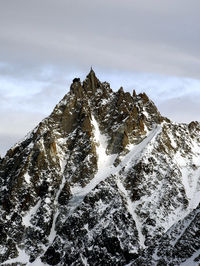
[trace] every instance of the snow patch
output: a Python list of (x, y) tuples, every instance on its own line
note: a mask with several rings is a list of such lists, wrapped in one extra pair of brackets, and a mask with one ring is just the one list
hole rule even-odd
[(97, 145), (96, 146), (96, 151), (98, 159), (98, 168), (99, 170), (102, 166), (103, 167), (110, 165), (110, 160), (112, 156), (108, 155), (107, 155), (106, 151), (108, 143), (107, 138), (104, 134), (101, 134), (98, 123), (97, 122), (93, 115), (92, 114), (92, 119), (91, 121), (94, 127), (94, 139)]
[(18, 265), (17, 263), (22, 263), (27, 265), (27, 264), (29, 261), (29, 255), (25, 253), (25, 250), (18, 249), (18, 256), (16, 258), (10, 259), (6, 261), (3, 263), (1, 264), (4, 265), (10, 265), (16, 263), (16, 265)]
[(160, 132), (161, 132), (162, 128), (162, 126), (160, 125), (156, 127), (149, 132), (149, 133), (144, 140), (137, 145), (131, 144), (127, 145), (127, 147), (130, 151), (124, 158), (122, 162), (119, 164), (128, 167), (132, 166), (141, 156), (145, 149), (149, 149), (148, 148), (147, 144), (155, 139)]
[(171, 145), (175, 150), (177, 147), (177, 145), (172, 134), (170, 134), (172, 133), (168, 134), (168, 135), (170, 139)]
[(25, 172), (24, 177), (27, 184), (30, 184), (31, 177), (30, 176), (27, 172), (26, 174)]
[(199, 250), (195, 252), (192, 257), (188, 258), (185, 262), (181, 263), (180, 262), (180, 266), (195, 266), (199, 265), (199, 263), (194, 261), (194, 259), (198, 257), (199, 255), (200, 257), (200, 250)]
[(35, 215), (41, 203), (41, 200), (39, 200), (35, 206), (30, 209), (24, 217), (22, 217), (22, 221), (23, 223), (26, 227), (31, 226), (32, 226), (31, 222), (30, 222), (32, 217)]
[(60, 164), (62, 176), (62, 182), (57, 192), (54, 202), (54, 204), (56, 211), (53, 218), (53, 221), (50, 233), (48, 237), (48, 239), (50, 243), (53, 242), (54, 238), (55, 238), (57, 233), (55, 229), (56, 223), (57, 218), (59, 214), (58, 203), (58, 198), (65, 185), (66, 181), (66, 179), (64, 175), (64, 171), (66, 163), (66, 162), (63, 158), (60, 160)]
[(195, 143), (193, 143), (193, 154), (191, 158), (183, 157), (183, 155), (179, 152), (178, 151), (174, 157), (174, 160), (179, 168), (181, 172), (182, 176), (182, 182), (184, 186), (187, 197), (189, 200), (189, 206), (188, 211), (189, 211), (197, 207), (200, 201), (200, 147)]
[(145, 240), (145, 236), (142, 233), (142, 224), (138, 218), (135, 212), (135, 205), (130, 198), (127, 191), (122, 183), (122, 182), (118, 177), (117, 181), (117, 185), (122, 194), (125, 196), (127, 204), (127, 209), (131, 215), (134, 221), (135, 221), (137, 232), (138, 230), (139, 243), (142, 248), (145, 248), (145, 243), (144, 245)]
[(200, 169), (198, 169), (195, 171), (191, 172), (191, 168), (187, 169), (186, 167), (181, 167), (183, 168), (180, 168), (182, 175), (182, 180), (186, 193), (187, 196), (189, 200), (189, 208), (187, 209), (191, 210), (197, 207), (200, 201)]

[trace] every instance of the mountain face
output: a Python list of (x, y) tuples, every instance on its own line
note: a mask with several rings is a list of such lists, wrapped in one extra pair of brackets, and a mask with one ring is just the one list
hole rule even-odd
[(55, 108), (50, 116), (42, 121), (30, 134), (8, 151), (5, 157), (0, 160), (0, 265), (146, 265), (199, 265), (200, 259), (200, 124), (192, 121), (189, 125), (174, 123), (160, 114), (154, 104), (145, 93), (137, 95), (134, 90), (132, 95), (121, 88), (114, 93), (107, 82), (101, 83), (92, 69), (83, 83), (78, 77), (74, 79), (69, 91)]

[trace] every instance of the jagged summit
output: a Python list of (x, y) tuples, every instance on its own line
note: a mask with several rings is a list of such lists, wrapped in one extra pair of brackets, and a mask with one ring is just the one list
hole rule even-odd
[(101, 84), (99, 80), (97, 78), (95, 74), (95, 73), (92, 68), (91, 69), (85, 80), (84, 80), (82, 85), (79, 77), (74, 79), (72, 84), (70, 88), (70, 92), (78, 97), (83, 97), (84, 94), (86, 94), (89, 96), (95, 94), (97, 88), (101, 88)]
[(96, 75), (92, 67), (92, 65), (89, 73), (88, 72), (87, 78), (91, 78), (89, 77), (93, 78), (91, 77), (96, 77)]
[(173, 265), (177, 265), (189, 259), (194, 264), (199, 262), (200, 241), (199, 237), (200, 161), (200, 123), (194, 122), (188, 125), (173, 123), (161, 115), (154, 104), (145, 93), (137, 94), (134, 90), (132, 95), (121, 88), (115, 92), (110, 88), (109, 83), (99, 81), (92, 69), (83, 82), (78, 78), (74, 79), (69, 91), (54, 109), (50, 116), (45, 119), (23, 140), (10, 149), (0, 164), (0, 263), (5, 265), (125, 265), (129, 263), (133, 265), (168, 265), (168, 261)]
[[(129, 143), (137, 142), (141, 140), (149, 130), (153, 127), (155, 123), (160, 123), (164, 120), (169, 121), (161, 116), (153, 102), (149, 99), (145, 93), (138, 94), (137, 96), (135, 90), (132, 97), (129, 92), (124, 92), (122, 86), (117, 92), (113, 92), (109, 83), (105, 82), (101, 83), (92, 69), (82, 84), (79, 78), (75, 78), (70, 88), (70, 95), (69, 102), (72, 103), (67, 105), (72, 107), (71, 111), (68, 106), (66, 109), (69, 112), (74, 114), (73, 121), (75, 120), (79, 120), (77, 111), (84, 112), (86, 121), (82, 123), (87, 126), (88, 130), (92, 131), (91, 122), (92, 113), (99, 123), (100, 129), (105, 133), (109, 135), (110, 143), (107, 148), (112, 152), (118, 152)], [(63, 106), (66, 104), (66, 95), (59, 105)], [(68, 128), (71, 123), (69, 121), (66, 123)], [(66, 120), (70, 119), (67, 115)], [(76, 114), (73, 113), (76, 109)], [(70, 125), (70, 131), (72, 128)]]

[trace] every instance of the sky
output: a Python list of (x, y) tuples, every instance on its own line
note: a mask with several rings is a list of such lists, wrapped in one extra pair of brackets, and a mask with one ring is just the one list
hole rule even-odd
[(200, 6), (199, 0), (108, 0), (17, 0), (0, 0), (0, 153), (2, 157), (10, 147), (20, 140), (44, 118), (49, 115), (54, 107), (68, 91), (73, 78), (78, 77), (84, 80), (92, 65), (98, 78), (102, 81), (108, 81), (115, 92), (122, 85), (125, 91), (145, 92), (154, 101), (161, 113), (176, 122), (188, 123), (195, 120), (199, 121), (200, 107), (200, 18), (199, 14)]

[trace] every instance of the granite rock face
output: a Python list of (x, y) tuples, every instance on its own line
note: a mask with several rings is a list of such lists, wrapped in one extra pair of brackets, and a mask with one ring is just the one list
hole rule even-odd
[(78, 78), (74, 79), (69, 91), (55, 108), (49, 117), (45, 119), (28, 135), (7, 152), (6, 156), (0, 160), (0, 261), (2, 265), (164, 265), (179, 265), (184, 262), (197, 266), (200, 261), (199, 208), (200, 196), (200, 124), (192, 121), (189, 125), (174, 123), (161, 115), (154, 104), (145, 93), (140, 94), (124, 92), (122, 86), (116, 93), (111, 89), (109, 83), (99, 81), (92, 69), (83, 82)]

